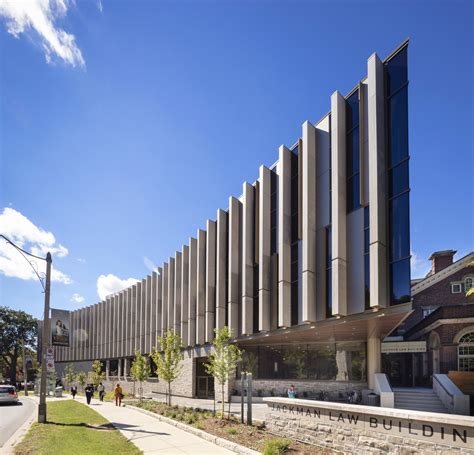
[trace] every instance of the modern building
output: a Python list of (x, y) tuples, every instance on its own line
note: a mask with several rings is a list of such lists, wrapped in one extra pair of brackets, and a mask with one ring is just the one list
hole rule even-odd
[[(157, 336), (172, 328), (181, 335), (185, 348), (182, 374), (173, 387), (176, 393), (186, 396), (210, 396), (214, 385), (202, 366), (212, 349), (214, 329), (229, 326), (236, 341), (245, 352), (242, 368), (254, 373), (254, 389), (261, 395), (283, 393), (292, 382), (305, 397), (324, 390), (342, 393), (348, 390), (374, 388), (375, 374), (382, 371), (381, 341), (411, 312), (410, 274), (408, 107), (407, 40), (383, 61), (375, 53), (367, 60), (367, 73), (346, 96), (336, 91), (330, 98), (331, 111), (315, 124), (304, 122), (300, 136), (292, 147), (280, 146), (276, 163), (269, 167), (261, 165), (257, 181), (243, 184), (242, 196), (229, 198), (229, 207), (217, 210), (216, 220), (207, 220), (205, 229), (201, 229), (154, 272), (132, 286), (96, 304), (71, 312), (72, 346), (56, 348), (56, 363), (59, 370), (69, 363), (87, 370), (94, 359), (103, 361), (109, 378), (119, 379), (128, 388), (130, 363), (137, 349), (147, 355), (155, 347)], [(148, 390), (163, 391), (165, 386), (156, 378), (147, 383)], [(229, 393), (239, 393), (239, 381), (229, 384)]]

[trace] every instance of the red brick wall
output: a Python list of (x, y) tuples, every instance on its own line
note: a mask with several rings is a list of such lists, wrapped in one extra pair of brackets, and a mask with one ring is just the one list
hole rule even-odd
[(466, 275), (470, 275), (474, 276), (474, 266), (469, 266), (451, 275), (413, 296), (413, 307), (414, 311), (400, 327), (405, 332), (423, 319), (423, 307), (453, 305), (458, 305), (467, 302), (468, 299), (465, 295), (464, 291), (458, 294), (451, 294), (451, 282), (462, 280)]

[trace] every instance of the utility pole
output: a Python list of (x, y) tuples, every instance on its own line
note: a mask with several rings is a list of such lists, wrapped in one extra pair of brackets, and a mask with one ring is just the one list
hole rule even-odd
[(26, 362), (25, 351), (24, 340), (22, 337), (22, 351), (23, 365), (24, 385), (24, 392), (25, 396), (28, 396), (27, 383), (27, 373)]
[(46, 258), (47, 265), (46, 270), (45, 295), (44, 308), (44, 317), (42, 331), (41, 375), (40, 392), (40, 401), (38, 411), (38, 423), (46, 423), (46, 393), (47, 371), (46, 359), (47, 357), (47, 351), (49, 346), (50, 334), (50, 319), (49, 315), (50, 309), (50, 292), (51, 270), (52, 258), (50, 252), (48, 252)]

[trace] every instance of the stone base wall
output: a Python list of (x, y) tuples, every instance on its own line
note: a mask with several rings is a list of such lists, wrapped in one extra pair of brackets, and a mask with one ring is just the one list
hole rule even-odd
[(273, 434), (340, 451), (350, 454), (412, 454), (416, 453), (431, 454), (474, 454), (474, 421), (468, 417), (371, 407), (367, 406), (275, 398), (264, 398), (268, 405), (266, 420), (266, 429)]
[[(287, 397), (287, 391), (290, 385), (294, 385), (296, 389), (298, 398), (311, 399), (319, 399), (322, 392), (327, 393), (327, 400), (338, 401), (336, 400), (346, 401), (346, 393), (356, 390), (360, 392), (367, 388), (367, 383), (363, 382), (322, 381), (314, 380), (267, 380), (255, 379), (253, 382), (253, 396), (272, 397), (270, 396), (281, 397)], [(240, 397), (241, 387), (240, 380), (233, 381), (233, 389)]]

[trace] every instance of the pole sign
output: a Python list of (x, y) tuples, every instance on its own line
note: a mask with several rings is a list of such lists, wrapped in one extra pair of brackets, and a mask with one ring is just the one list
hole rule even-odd
[(55, 371), (54, 360), (54, 351), (52, 347), (50, 347), (47, 349), (46, 360), (46, 369), (48, 373), (51, 373)]
[(70, 343), (70, 312), (66, 310), (51, 309), (51, 340), (53, 346), (58, 346), (69, 347)]
[(426, 341), (408, 341), (406, 342), (385, 342), (381, 343), (381, 352), (386, 354), (391, 353), (409, 353), (426, 352)]

